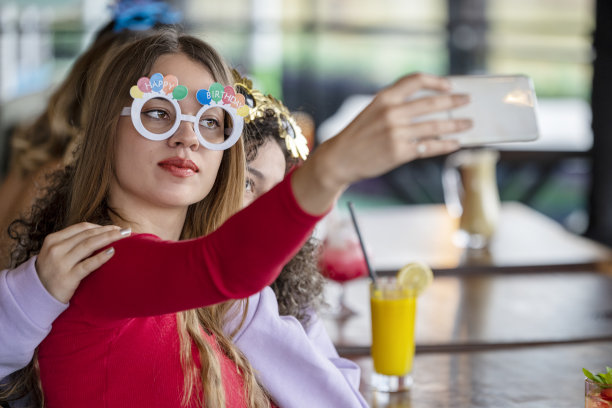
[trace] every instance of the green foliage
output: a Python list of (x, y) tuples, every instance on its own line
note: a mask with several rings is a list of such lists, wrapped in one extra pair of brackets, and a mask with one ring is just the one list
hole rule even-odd
[(612, 368), (606, 366), (606, 373), (599, 373), (594, 375), (591, 372), (584, 368), (582, 369), (585, 376), (591, 380), (595, 382), (599, 383), (603, 385), (612, 386)]

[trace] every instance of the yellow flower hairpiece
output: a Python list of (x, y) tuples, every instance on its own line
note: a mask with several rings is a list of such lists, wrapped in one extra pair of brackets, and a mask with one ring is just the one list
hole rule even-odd
[(280, 101), (270, 95), (265, 95), (258, 90), (253, 88), (252, 81), (242, 76), (234, 69), (232, 71), (235, 82), (235, 89), (239, 92), (245, 94), (245, 104), (251, 108), (249, 113), (243, 120), (248, 123), (257, 118), (264, 117), (266, 110), (272, 110), (278, 122), (279, 134), (281, 138), (285, 140), (286, 147), (293, 157), (305, 160), (309, 153), (308, 143), (299, 126), (285, 105)]

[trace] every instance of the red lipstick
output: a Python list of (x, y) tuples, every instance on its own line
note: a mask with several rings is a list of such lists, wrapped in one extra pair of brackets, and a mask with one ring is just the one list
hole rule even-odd
[(192, 176), (200, 170), (195, 163), (191, 160), (185, 159), (178, 157), (173, 157), (164, 160), (158, 163), (158, 166), (167, 171), (173, 175), (177, 177), (188, 177)]

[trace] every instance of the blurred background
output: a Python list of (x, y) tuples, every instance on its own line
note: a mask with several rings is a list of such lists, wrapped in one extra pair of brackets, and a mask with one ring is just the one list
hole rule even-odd
[[(291, 110), (305, 112), (314, 122), (315, 133), (338, 126), (338, 111), (351, 95), (373, 93), (408, 72), (421, 71), (437, 74), (526, 74), (533, 79), (539, 100), (541, 140), (535, 146), (519, 145), (503, 146), (497, 174), (502, 201), (521, 201), (553, 218), (575, 233), (587, 233), (603, 242), (612, 243), (606, 231), (612, 231), (612, 216), (608, 215), (608, 177), (605, 145), (598, 145), (591, 128), (591, 96), (595, 56), (593, 45), (598, 16), (608, 13), (605, 1), (587, 0), (307, 0), (177, 0), (167, 2), (183, 13), (186, 30), (212, 43), (231, 64), (253, 77), (256, 87), (283, 99)], [(111, 19), (110, 0), (1, 0), (0, 12), (0, 177), (7, 169), (10, 132), (16, 123), (33, 118), (42, 108), (50, 91), (63, 77), (78, 54), (88, 45), (96, 31)], [(366, 206), (443, 202), (440, 178), (441, 158), (417, 161), (377, 179), (353, 186), (346, 195)], [(602, 47), (611, 42), (605, 37)]]

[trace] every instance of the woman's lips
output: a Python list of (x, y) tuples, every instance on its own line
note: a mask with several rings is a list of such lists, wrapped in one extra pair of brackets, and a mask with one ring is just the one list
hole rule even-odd
[(169, 172), (173, 175), (179, 177), (189, 177), (195, 175), (199, 170), (196, 164), (190, 160), (177, 157), (166, 159), (158, 163), (161, 168)]

